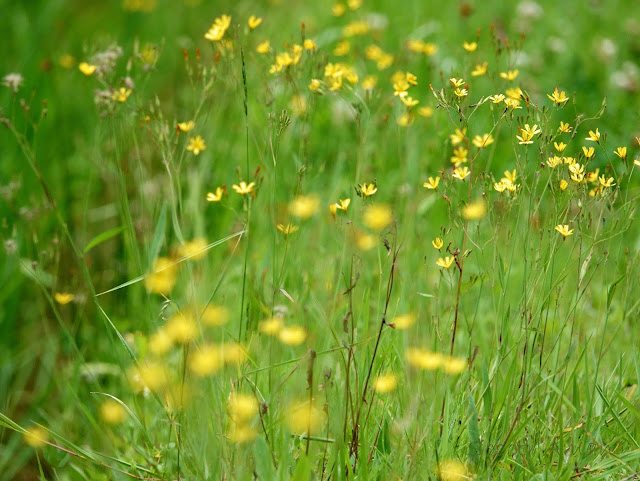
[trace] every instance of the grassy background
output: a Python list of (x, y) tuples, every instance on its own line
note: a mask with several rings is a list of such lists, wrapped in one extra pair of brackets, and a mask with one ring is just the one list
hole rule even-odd
[[(129, 11), (120, 2), (2, 2), (1, 75), (19, 71), (26, 80), (17, 95), (2, 87), (0, 105), (19, 135), (0, 128), (2, 279), (0, 310), (0, 412), (22, 426), (43, 423), (60, 446), (140, 476), (167, 479), (250, 478), (254, 470), (263, 479), (300, 479), (348, 476), (350, 431), (342, 423), (365, 405), (359, 402), (384, 307), (391, 260), (381, 238), (374, 250), (359, 252), (352, 237), (368, 202), (391, 204), (398, 225), (382, 235), (390, 246), (400, 248), (387, 318), (413, 311), (419, 320), (410, 331), (384, 329), (373, 372), (394, 371), (401, 381), (397, 392), (375, 398), (360, 437), (358, 478), (436, 479), (437, 460), (461, 458), (480, 479), (566, 479), (579, 474), (595, 479), (621, 479), (638, 471), (637, 249), (640, 241), (634, 216), (639, 184), (611, 151), (619, 145), (628, 145), (630, 161), (637, 154), (640, 33), (639, 8), (631, 2), (488, 2), (371, 2), (336, 19), (328, 5), (314, 6), (308, 2), (159, 2), (151, 12)], [(438, 106), (427, 86), (446, 87), (448, 77), (463, 77), (472, 85), (472, 102), (510, 87), (497, 73), (516, 66), (521, 72), (516, 82), (540, 108), (523, 109), (500, 120), (500, 111), (485, 105), (468, 121), (470, 136), (494, 130), (495, 144), (479, 157), (472, 198), (486, 194), (490, 210), (482, 222), (469, 224), (471, 254), (464, 266), (455, 355), (474, 360), (469, 370), (457, 377), (407, 368), (405, 350), (417, 345), (448, 354), (456, 308), (457, 270), (440, 270), (430, 241), (438, 235), (458, 248), (465, 242), (460, 208), (467, 200), (468, 183), (446, 181), (435, 194), (420, 184), (450, 165), (450, 135), (459, 123), (455, 113), (444, 108), (404, 129), (395, 123), (402, 111), (388, 79), (395, 70), (408, 70), (419, 77), (412, 93), (423, 105)], [(202, 333), (209, 341), (241, 341), (249, 346), (250, 360), (204, 382), (186, 379), (193, 396), (183, 409), (167, 408), (164, 399), (134, 395), (122, 375), (132, 363), (115, 330), (125, 336), (137, 357), (144, 360), (147, 340), (174, 308), (212, 300), (234, 313), (227, 326)], [(606, 96), (603, 118), (584, 123), (568, 148), (577, 154), (591, 128), (607, 133), (606, 146), (588, 166), (624, 179), (616, 196), (593, 198), (574, 186), (563, 194), (550, 187), (560, 174), (538, 167), (554, 149), (550, 138), (560, 120), (571, 122), (597, 115)], [(200, 235), (212, 242), (244, 229), (248, 202), (233, 193), (220, 204), (206, 203), (206, 192), (244, 180), (259, 182), (247, 234), (212, 248), (201, 262), (185, 263), (169, 303), (137, 283), (96, 298), (92, 296), (148, 272), (155, 258)], [(11, 428), (0, 431), (0, 479), (128, 479), (125, 475), (47, 446), (39, 459)], [(348, 61), (360, 74), (378, 74), (378, 87), (368, 96), (358, 90), (320, 96), (307, 89), (310, 79), (320, 77), (345, 24), (373, 13), (387, 28), (353, 39)], [(116, 43), (124, 51), (107, 83), (119, 87), (127, 74), (136, 82), (130, 99), (103, 116), (92, 99), (100, 81), (59, 65), (62, 54), (72, 54), (80, 62)], [(314, 441), (307, 459), (305, 441), (290, 436), (282, 421), (288, 401), (307, 395), (308, 349), (319, 352), (314, 368), (316, 393), (329, 414), (324, 443)], [(225, 438), (225, 401), (231, 388), (253, 393), (268, 406), (258, 441), (237, 446)], [(301, 23), (319, 47), (286, 75), (269, 74), (272, 57), (257, 54), (254, 47), (266, 38), (277, 51), (301, 39)], [(282, 304), (289, 322), (305, 325), (310, 337), (301, 347), (286, 347), (257, 334), (256, 326)], [(287, 205), (298, 193), (320, 195), (321, 210), (287, 240), (273, 226), (288, 221)], [(215, 61), (216, 49), (201, 36), (221, 13), (232, 14), (234, 48)], [(120, 397), (135, 414), (119, 427), (106, 426), (97, 413), (103, 398), (92, 391)], [(187, 135), (175, 136), (175, 122), (194, 118), (208, 148), (197, 157), (185, 150)], [(523, 182), (520, 194), (511, 199), (492, 191), (493, 179), (516, 167)], [(394, 66), (380, 73), (363, 55), (371, 42), (396, 56)], [(534, 147), (516, 145), (517, 125), (539, 123), (545, 131)], [(77, 258), (62, 223), (80, 250), (99, 234), (121, 226), (122, 232)], [(414, 36), (436, 44), (439, 51), (430, 58), (407, 51), (403, 43)], [(148, 72), (136, 55), (136, 45), (157, 47), (159, 60)], [(541, 111), (556, 86), (572, 97), (562, 110)], [(240, 44), (245, 52), (248, 100), (248, 154), (246, 145)], [(172, 351), (164, 361), (179, 379), (189, 348)], [(376, 179), (380, 192), (366, 202), (354, 195), (354, 186)], [(347, 215), (332, 221), (327, 205), (347, 196), (353, 200)], [(52, 209), (27, 158), (32, 158), (58, 207)], [(486, 59), (491, 65), (487, 77), (471, 78), (469, 70)], [(569, 222), (577, 233), (563, 241), (552, 227)], [(61, 307), (53, 299), (54, 292), (73, 292), (75, 302)], [(280, 136), (274, 134), (283, 108), (292, 121)], [(265, 19), (251, 34), (244, 26), (252, 13)], [(479, 47), (475, 53), (464, 53), (461, 42), (475, 40), (479, 28)], [(507, 37), (512, 48), (498, 51), (494, 39)], [(351, 310), (353, 325), (344, 333), (342, 319)], [(279, 146), (275, 170), (269, 138)], [(294, 108), (300, 97), (305, 98), (305, 111)]]

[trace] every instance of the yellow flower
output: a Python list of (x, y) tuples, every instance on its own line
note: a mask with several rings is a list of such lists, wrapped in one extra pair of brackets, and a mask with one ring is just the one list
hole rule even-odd
[(116, 425), (121, 423), (125, 420), (127, 416), (127, 412), (121, 404), (113, 399), (109, 399), (102, 404), (100, 408), (100, 415), (103, 420), (108, 424)]
[(403, 127), (407, 127), (411, 125), (415, 119), (411, 112), (405, 112), (404, 114), (399, 117), (398, 117), (396, 121), (399, 126)]
[(512, 98), (505, 98), (504, 102), (507, 107), (513, 110), (519, 109), (523, 108), (520, 105), (520, 101)]
[(190, 121), (182, 122), (178, 123), (177, 126), (179, 132), (187, 132), (191, 130), (195, 125), (195, 122), (192, 120), (188, 120)]
[(199, 155), (200, 152), (206, 150), (206, 145), (204, 139), (199, 135), (194, 138), (190, 138), (188, 144), (186, 148), (188, 151), (192, 151), (194, 155)]
[(574, 231), (573, 229), (569, 229), (569, 225), (556, 225), (555, 230), (559, 232), (562, 236), (566, 238), (568, 236), (572, 235)]
[(393, 220), (393, 216), (391, 208), (387, 205), (383, 204), (375, 204), (367, 207), (363, 216), (363, 221), (366, 226), (375, 231), (380, 231), (389, 225)]
[(515, 100), (521, 100), (524, 96), (524, 94), (522, 90), (518, 87), (514, 88), (507, 89), (505, 93), (510, 99)]
[(282, 319), (278, 317), (273, 317), (273, 318), (261, 321), (258, 326), (258, 330), (264, 334), (271, 336), (277, 336), (284, 327), (284, 323)]
[(350, 204), (351, 200), (352, 199), (349, 198), (345, 199), (340, 199), (339, 202), (334, 204), (336, 209), (341, 210), (346, 212)]
[(420, 100), (416, 100), (409, 96), (403, 96), (399, 98), (401, 99), (401, 101), (408, 107), (412, 107), (418, 104)]
[(589, 159), (593, 157), (595, 152), (594, 148), (592, 147), (586, 148), (588, 147), (583, 146), (582, 149), (585, 156), (586, 157)]
[(464, 43), (463, 41), (463, 47), (466, 51), (470, 52), (474, 52), (477, 48), (477, 42), (470, 42), (470, 43), (465, 41)]
[(449, 80), (453, 88), (457, 88), (462, 87), (462, 85), (465, 83), (463, 79), (451, 78)]
[(86, 62), (81, 62), (78, 66), (79, 69), (83, 74), (87, 76), (91, 76), (96, 70), (97, 66), (95, 65), (90, 64)]
[(634, 165), (639, 166), (640, 166), (640, 160), (638, 159), (634, 159)]
[(446, 357), (442, 359), (442, 365), (443, 371), (447, 374), (454, 375), (462, 373), (468, 366), (467, 360), (464, 358), (450, 357)]
[(362, 250), (365, 251), (371, 250), (373, 248), (377, 245), (377, 240), (376, 236), (368, 234), (358, 233), (355, 235), (355, 239), (357, 247)]
[(387, 393), (392, 392), (396, 389), (397, 385), (397, 377), (392, 373), (388, 373), (386, 374), (382, 374), (376, 377), (373, 382), (373, 389), (378, 393), (383, 394)]
[(494, 185), (494, 190), (495, 190), (500, 193), (502, 193), (507, 189), (507, 185), (503, 182), (502, 181), (498, 182), (495, 182)]
[(471, 172), (470, 171), (466, 166), (462, 166), (464, 167), (458, 167), (454, 169), (452, 176), (460, 180), (464, 180), (467, 176), (469, 176)]
[(65, 305), (69, 303), (74, 300), (74, 295), (70, 293), (61, 293), (57, 292), (54, 294), (54, 298), (56, 302), (62, 305)]
[(525, 124), (524, 129), (518, 128), (521, 135), (515, 137), (519, 140), (519, 144), (522, 145), (533, 144), (533, 137), (542, 132), (535, 123), (531, 128), (529, 124)]
[(434, 371), (440, 368), (442, 364), (443, 358), (441, 354), (428, 351), (418, 348), (409, 348), (406, 353), (406, 357), (409, 363), (414, 367), (418, 369)]
[(206, 253), (206, 249), (208, 244), (206, 238), (199, 237), (185, 243), (178, 247), (177, 252), (179, 257), (183, 257), (192, 260), (199, 260), (203, 258)]
[(596, 129), (594, 133), (594, 131), (589, 131), (589, 136), (584, 139), (586, 140), (595, 142), (599, 142), (600, 138), (600, 134), (601, 135), (598, 129)]
[(172, 338), (170, 337), (165, 328), (160, 328), (153, 335), (149, 340), (148, 345), (150, 351), (154, 354), (158, 355), (162, 355), (166, 353), (170, 350), (174, 343)]
[(613, 181), (615, 181), (613, 177), (606, 179), (604, 175), (603, 175), (599, 177), (599, 181), (600, 185), (604, 188), (609, 188), (616, 185)]
[(207, 193), (206, 200), (209, 202), (219, 202), (222, 198), (224, 192), (222, 188), (221, 187), (217, 187), (215, 193), (211, 192)]
[(347, 3), (350, 9), (352, 10), (356, 10), (362, 6), (362, 0), (348, 0)]
[(431, 43), (425, 43), (422, 50), (423, 53), (428, 56), (431, 56), (436, 54), (438, 50), (438, 48), (435, 44)]
[(440, 177), (429, 177), (428, 182), (423, 183), (423, 187), (432, 190), (438, 189), (437, 188), (440, 181)]
[(254, 192), (255, 181), (248, 184), (244, 181), (242, 181), (238, 184), (236, 184), (232, 185), (232, 187), (237, 194), (244, 195), (249, 194), (253, 192)]
[(311, 195), (307, 196), (303, 195), (299, 195), (289, 205), (289, 213), (294, 216), (302, 219), (306, 219), (311, 217), (317, 212), (320, 202), (316, 195)]
[(26, 430), (26, 431), (23, 435), (23, 439), (26, 444), (34, 448), (38, 448), (42, 447), (47, 444), (47, 440), (49, 435), (47, 431), (39, 426), (34, 426)]
[(482, 65), (478, 64), (476, 65), (474, 69), (471, 73), (472, 76), (482, 76), (486, 74), (489, 63), (485, 61)]
[(270, 49), (270, 44), (269, 40), (267, 40), (260, 43), (256, 46), (256, 52), (260, 53), (261, 54), (265, 54), (269, 53)]
[(195, 318), (192, 312), (187, 311), (185, 312), (176, 312), (167, 322), (165, 327), (167, 334), (174, 342), (181, 343), (188, 343), (194, 340), (197, 336), (199, 332), (198, 326)]
[(447, 256), (443, 259), (444, 258), (439, 258), (435, 264), (439, 266), (446, 269), (449, 269), (454, 262), (454, 258), (452, 257)]
[(506, 72), (502, 72), (500, 73), (500, 77), (509, 81), (512, 81), (516, 79), (519, 73), (519, 70), (515, 69), (516, 70), (510, 70)]
[(622, 159), (626, 159), (627, 153), (627, 148), (625, 147), (618, 147), (613, 153)]
[(231, 17), (227, 15), (223, 15), (220, 17), (215, 19), (214, 23), (206, 33), (205, 32), (204, 38), (211, 41), (220, 41), (223, 37), (227, 29), (230, 27)]
[(456, 132), (455, 133), (450, 135), (449, 137), (452, 145), (454, 146), (464, 141), (467, 128), (463, 128), (462, 130), (456, 128)]
[(504, 101), (505, 101), (505, 95), (501, 94), (497, 94), (489, 97), (494, 104), (498, 104)]
[(440, 250), (442, 248), (443, 244), (443, 240), (438, 237), (436, 239), (432, 240), (432, 245), (436, 250)]
[(571, 131), (572, 129), (569, 125), (568, 123), (565, 123), (561, 121), (558, 129), (560, 132), (567, 133)]
[(561, 153), (562, 152), (563, 152), (567, 145), (568, 144), (566, 144), (562, 142), (556, 143), (558, 142), (554, 142), (554, 146), (557, 151)]
[(483, 199), (479, 199), (463, 207), (462, 212), (462, 216), (467, 220), (478, 220), (482, 218), (486, 214), (487, 208), (486, 203)]
[(377, 188), (373, 183), (369, 184), (365, 183), (360, 186), (360, 187), (362, 194), (366, 197), (372, 196), (373, 195), (377, 192)]
[(307, 333), (305, 329), (301, 326), (297, 325), (291, 325), (293, 326), (284, 327), (279, 331), (278, 336), (279, 340), (284, 344), (292, 346), (296, 346), (301, 344), (305, 341), (307, 337)]
[(228, 413), (230, 418), (234, 421), (239, 423), (251, 421), (258, 413), (258, 403), (255, 397), (251, 395), (235, 393), (232, 393), (229, 397), (227, 404)]
[(71, 69), (75, 64), (76, 60), (72, 55), (68, 54), (63, 54), (59, 59), (59, 63), (63, 68), (67, 69)]
[(454, 92), (457, 97), (461, 98), (468, 95), (468, 93), (467, 89), (463, 88), (462, 89), (458, 88), (456, 88), (456, 90)]
[(419, 115), (427, 118), (432, 116), (434, 112), (433, 108), (429, 106), (423, 106), (418, 109), (417, 112)]
[(147, 291), (163, 295), (168, 295), (175, 285), (178, 271), (178, 267), (171, 259), (164, 257), (160, 257), (155, 261), (151, 272), (145, 276), (145, 286)]
[(201, 314), (201, 320), (203, 324), (210, 326), (219, 326), (223, 325), (227, 323), (230, 317), (229, 311), (226, 307), (222, 306), (212, 305), (208, 305)]
[(248, 27), (252, 30), (258, 27), (262, 22), (262, 18), (251, 15), (248, 20)]
[(467, 481), (472, 478), (470, 477), (465, 465), (459, 461), (451, 459), (440, 462), (438, 466), (438, 473), (440, 478), (444, 481)]
[(455, 167), (457, 167), (464, 163), (467, 163), (467, 158), (468, 150), (462, 146), (458, 146), (457, 148), (454, 148), (453, 155), (450, 159), (451, 163), (453, 163)]
[(378, 78), (374, 75), (366, 75), (361, 84), (363, 89), (366, 90), (373, 90), (373, 89), (377, 84)]
[(146, 388), (153, 391), (156, 391), (162, 388), (167, 384), (168, 376), (166, 369), (158, 364), (152, 363), (146, 363), (139, 366), (140, 367), (132, 366), (128, 371), (128, 377), (132, 386), (137, 392), (142, 391)]
[(397, 316), (392, 319), (389, 324), (393, 326), (394, 328), (402, 330), (408, 329), (414, 325), (417, 319), (416, 314), (412, 313), (409, 313)]
[(495, 141), (490, 133), (486, 133), (482, 135), (483, 136), (477, 135), (475, 136), (472, 142), (477, 148), (482, 148), (487, 146), (493, 143)]
[(285, 236), (296, 232), (299, 230), (299, 227), (295, 225), (289, 223), (285, 225), (283, 224), (277, 224), (276, 228), (277, 228), (278, 231), (282, 232)]
[(190, 354), (188, 364), (189, 369), (199, 376), (204, 377), (208, 376), (222, 369), (223, 361), (222, 353), (219, 347), (210, 346), (204, 345)]
[(251, 441), (255, 439), (258, 434), (252, 426), (242, 423), (234, 423), (229, 426), (226, 434), (230, 440), (236, 443), (246, 443)]
[(337, 3), (332, 6), (332, 15), (338, 17), (342, 16), (345, 12), (346, 10), (346, 6), (341, 3)]
[(563, 191), (567, 188), (568, 184), (568, 182), (564, 179), (562, 179), (559, 186), (561, 190), (562, 191)]
[(306, 50), (315, 50), (317, 47), (316, 43), (314, 40), (310, 39), (305, 39), (303, 43), (303, 48)]
[(310, 91), (316, 91), (320, 88), (321, 84), (321, 81), (317, 79), (311, 79), (311, 81), (308, 87)]
[(304, 434), (312, 435), (320, 430), (325, 422), (326, 416), (324, 411), (308, 401), (303, 402), (289, 406), (286, 410), (286, 423), (289, 429), (294, 433), (299, 435)]
[(132, 90), (121, 87), (121, 88), (115, 91), (112, 95), (112, 100), (121, 102), (125, 102), (131, 94)]
[(348, 54), (350, 50), (350, 42), (347, 40), (343, 40), (337, 44), (332, 53), (336, 56), (344, 56)]
[(551, 95), (547, 94), (548, 98), (558, 105), (562, 104), (568, 101), (570, 99), (566, 95), (564, 91), (560, 92), (559, 91), (557, 87)]

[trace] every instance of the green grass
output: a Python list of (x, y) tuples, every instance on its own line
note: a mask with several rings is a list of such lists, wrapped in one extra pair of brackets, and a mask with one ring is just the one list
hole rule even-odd
[[(278, 480), (405, 479), (593, 480), (636, 479), (640, 468), (638, 376), (638, 225), (634, 216), (639, 197), (637, 61), (640, 45), (639, 8), (628, 2), (454, 3), (365, 1), (362, 7), (335, 18), (329, 5), (300, 2), (158, 2), (150, 12), (126, 10), (121, 2), (86, 3), (62, 1), (3, 3), (0, 77), (16, 71), (25, 78), (17, 92), (2, 85), (0, 143), (2, 263), (0, 298), (0, 479), (251, 479)], [(411, 126), (398, 123), (408, 110), (394, 94), (392, 75), (398, 71), (417, 75)], [(465, 127), (471, 177), (452, 178), (452, 133)], [(104, 51), (122, 51), (109, 72), (84, 76), (76, 65)], [(360, 78), (333, 92), (324, 73), (328, 62), (348, 63)], [(270, 74), (275, 55), (313, 38), (318, 48), (302, 52), (299, 63)], [(592, 178), (572, 181), (568, 165), (548, 166), (559, 141)], [(347, 56), (333, 54), (348, 22), (366, 19), (372, 27), (365, 35), (351, 37)], [(202, 38), (215, 18), (231, 14), (228, 46)], [(269, 337), (262, 322), (274, 318), (303, 329), (306, 339), (296, 344), (297, 331)], [(518, 86), (526, 93), (515, 111), (486, 98)], [(392, 66), (380, 71), (366, 53), (372, 43), (394, 56)], [(498, 193), (493, 185), (516, 168), (516, 192)], [(438, 47), (432, 56), (408, 50), (408, 39), (421, 39)], [(300, 218), (292, 214), (295, 198), (319, 202)], [(529, 146), (517, 143), (525, 124), (541, 128)], [(480, 198), (488, 211), (475, 220), (462, 212)], [(464, 78), (470, 95), (458, 100), (449, 79)], [(23, 435), (36, 425), (47, 433), (43, 447)], [(383, 393), (376, 378), (393, 373), (398, 385)], [(197, 134), (207, 143), (197, 156), (186, 148)], [(556, 87), (570, 98), (557, 107), (547, 97)], [(251, 195), (238, 195), (231, 186), (255, 181)], [(488, 132), (495, 141), (481, 150), (471, 141)], [(245, 413), (233, 403), (238, 392), (252, 399)], [(331, 214), (328, 206), (348, 197), (349, 209)], [(111, 98), (119, 87), (132, 88), (124, 103)], [(377, 86), (368, 92), (361, 85), (367, 75), (377, 75)], [(253, 32), (245, 25), (250, 14), (264, 19)], [(220, 203), (205, 200), (219, 186), (225, 191)], [(471, 70), (488, 61), (488, 75), (473, 77)], [(177, 133), (177, 122), (195, 121), (192, 131)], [(300, 229), (286, 236), (275, 226), (290, 223)], [(373, 196), (360, 194), (364, 182), (377, 184)], [(160, 296), (152, 287), (160, 280), (172, 284)], [(428, 177), (441, 178), (436, 190), (424, 189)], [(476, 40), (478, 50), (466, 53), (461, 43)], [(270, 40), (270, 54), (255, 51), (263, 40)], [(554, 227), (566, 224), (574, 233), (565, 238)], [(393, 214), (389, 220), (372, 209), (387, 206)], [(581, 147), (595, 147), (595, 158), (586, 160)], [(448, 270), (435, 264), (446, 256), (454, 259)], [(75, 57), (68, 69), (59, 62), (65, 53)], [(597, 128), (602, 135), (597, 143), (584, 139)], [(628, 147), (624, 161), (613, 153), (619, 145)], [(439, 369), (421, 368), (439, 354)], [(514, 82), (498, 74), (518, 68)], [(323, 81), (318, 92), (308, 89), (313, 78)], [(73, 293), (73, 301), (61, 304), (59, 293)], [(173, 265), (153, 275), (163, 258)], [(570, 133), (558, 132), (560, 121), (571, 124)], [(223, 307), (212, 320), (206, 306)], [(424, 106), (434, 109), (430, 117), (416, 114)], [(436, 236), (444, 240), (439, 252), (431, 245)], [(416, 321), (403, 330), (401, 315)], [(315, 407), (309, 420), (300, 405)], [(453, 466), (464, 467), (465, 475), (447, 471)]]

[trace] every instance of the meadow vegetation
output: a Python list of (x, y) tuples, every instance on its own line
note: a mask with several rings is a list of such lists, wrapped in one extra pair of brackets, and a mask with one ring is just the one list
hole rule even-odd
[(640, 7), (626, 1), (513, 2), (340, 0), (336, 2), (152, 0), (93, 2), (45, 0), (3, 5), (4, 42), (0, 47), (0, 231), (3, 243), (0, 306), (0, 480), (348, 480), (639, 480), (639, 228), (635, 218), (640, 192)]

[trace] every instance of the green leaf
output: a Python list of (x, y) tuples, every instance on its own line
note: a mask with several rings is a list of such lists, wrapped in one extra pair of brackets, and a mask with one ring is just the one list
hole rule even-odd
[(126, 228), (123, 226), (119, 226), (119, 227), (109, 230), (98, 235), (91, 240), (86, 246), (83, 251), (83, 254), (85, 254), (91, 250), (92, 248), (105, 241), (117, 235), (122, 232)]
[(166, 224), (167, 220), (166, 217), (167, 205), (165, 201), (162, 207), (154, 233), (151, 241), (149, 250), (148, 255), (148, 266), (151, 267), (154, 261), (157, 257), (164, 241), (166, 230)]
[(255, 441), (253, 451), (256, 467), (255, 467), (258, 480), (271, 481), (275, 479), (275, 471), (269, 448), (266, 442), (262, 437), (258, 437)]
[(311, 466), (309, 460), (306, 455), (301, 455), (297, 463), (295, 470), (291, 479), (291, 481), (309, 481), (311, 474)]
[(607, 294), (607, 309), (609, 309), (615, 293), (618, 284), (626, 277), (626, 273), (625, 273), (614, 282), (609, 288)]
[(469, 454), (468, 452), (469, 461), (474, 465), (478, 464), (480, 460), (482, 448), (479, 436), (478, 415), (475, 403), (471, 394), (469, 394), (469, 406), (468, 410), (469, 416), (468, 426), (469, 444)]

